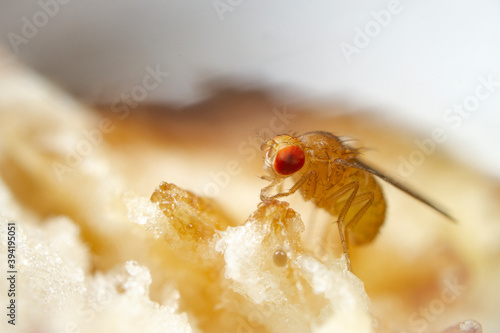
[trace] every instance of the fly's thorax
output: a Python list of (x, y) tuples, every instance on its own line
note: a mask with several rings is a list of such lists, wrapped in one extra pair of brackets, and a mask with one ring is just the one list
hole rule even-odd
[(300, 188), (300, 191), (306, 201), (311, 200), (317, 204), (322, 200), (322, 199), (330, 190), (336, 184), (343, 178), (344, 167), (335, 163), (312, 161), (307, 159), (303, 168), (298, 172), (293, 175), (293, 180), (295, 183), (300, 181), (303, 177), (307, 177), (307, 179)]
[(318, 131), (314, 132), (310, 132), (300, 136), (299, 135), (299, 139), (307, 151), (310, 156), (314, 159), (320, 161), (324, 161), (333, 160), (341, 157), (347, 153), (348, 147), (344, 145), (340, 139), (332, 134), (325, 132)]

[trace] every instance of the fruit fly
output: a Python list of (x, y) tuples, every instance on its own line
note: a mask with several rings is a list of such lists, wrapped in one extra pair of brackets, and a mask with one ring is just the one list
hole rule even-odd
[[(337, 137), (330, 133), (321, 131), (313, 131), (296, 137), (289, 135), (280, 135), (264, 143), (260, 148), (266, 152), (264, 169), (269, 175), (261, 177), (271, 183), (262, 189), (260, 194), (261, 200), (284, 197), (292, 194), (299, 190), (306, 201), (311, 201), (319, 208), (323, 208), (333, 216), (337, 216), (337, 223), (343, 250), (347, 263), (348, 270), (350, 270), (350, 261), (348, 253), (348, 244), (361, 245), (369, 243), (375, 238), (385, 218), (386, 210), (386, 203), (380, 185), (376, 182), (375, 176), (391, 184), (432, 208), (452, 221), (452, 217), (418, 194), (373, 168), (358, 160), (359, 150), (348, 146)], [(283, 180), (291, 176), (296, 183), (287, 191), (282, 191), (281, 187)], [(277, 194), (270, 195), (278, 187)]]

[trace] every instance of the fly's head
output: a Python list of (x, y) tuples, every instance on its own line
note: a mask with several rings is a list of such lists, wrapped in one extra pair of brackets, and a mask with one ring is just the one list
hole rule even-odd
[(302, 142), (298, 138), (288, 135), (280, 135), (262, 144), (261, 148), (265, 153), (265, 162), (264, 169), (269, 175), (272, 181), (278, 181), (284, 178), (286, 178), (300, 171), (304, 166), (306, 162), (306, 156)]

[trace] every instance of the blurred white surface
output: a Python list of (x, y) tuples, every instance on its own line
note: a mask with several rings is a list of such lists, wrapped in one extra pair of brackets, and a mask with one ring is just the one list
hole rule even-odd
[(296, 1), (200, 0), (182, 1), (124, 1), (116, 2), (56, 0), (42, 0), (30, 2), (1, 2), (0, 7), (0, 34), (2, 43), (25, 62), (83, 99), (113, 102), (142, 82), (149, 69), (158, 69), (169, 74), (158, 86), (147, 90), (147, 100), (155, 102), (189, 103), (203, 96), (202, 82), (233, 77), (244, 82), (289, 88), (302, 92), (302, 96), (289, 96), (290, 104), (297, 100), (337, 99), (353, 106), (373, 109), (384, 117), (403, 122), (420, 131), (421, 138), (431, 138), (434, 128), (442, 128), (447, 137), (441, 145), (455, 153), (468, 163), (500, 177), (500, 156), (498, 152), (500, 113), (500, 2), (492, 0), (396, 1)]

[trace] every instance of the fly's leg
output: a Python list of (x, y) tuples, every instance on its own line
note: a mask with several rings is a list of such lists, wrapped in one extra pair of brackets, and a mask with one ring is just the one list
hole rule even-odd
[(351, 271), (350, 259), (348, 253), (347, 244), (345, 240), (343, 228), (343, 223), (346, 215), (349, 209), (355, 198), (357, 192), (359, 188), (359, 182), (351, 182), (341, 188), (332, 194), (325, 199), (334, 202), (334, 201), (348, 192), (352, 191), (342, 209), (338, 217), (337, 224), (343, 252), (346, 258), (347, 266), (348, 270)]
[(294, 193), (307, 181), (311, 178), (311, 177), (316, 175), (315, 171), (312, 171), (302, 176), (288, 191), (278, 193), (272, 196), (268, 196), (266, 195), (271, 189), (272, 188), (278, 184), (278, 182), (274, 181), (269, 185), (265, 187), (261, 190), (261, 194), (260, 196), (262, 201), (266, 199), (273, 199), (283, 197), (290, 195)]
[(278, 184), (278, 181), (270, 177), (266, 176), (262, 176), (261, 178), (265, 180), (267, 180), (271, 182), (270, 184), (261, 189), (260, 197), (261, 201), (263, 201), (271, 197), (267, 194)]
[(359, 187), (359, 182), (351, 182), (337, 190), (325, 199), (333, 202), (350, 191), (351, 192), (338, 217), (337, 223), (341, 242), (344, 254), (346, 258), (348, 270), (351, 270), (349, 254), (348, 253), (348, 245), (346, 239), (349, 240), (344, 234), (344, 224), (346, 216), (351, 206), (351, 205), (367, 201), (351, 220), (345, 223), (346, 231), (346, 236), (352, 230), (362, 217), (373, 201), (374, 195), (372, 192), (364, 193), (356, 197)]
[(348, 244), (350, 239), (349, 234), (353, 229), (366, 212), (372, 203), (374, 199), (374, 193), (372, 192), (369, 192), (358, 195), (351, 204), (355, 204), (365, 202), (364, 204), (359, 210), (353, 218), (347, 222), (345, 227), (346, 229), (346, 237)]

